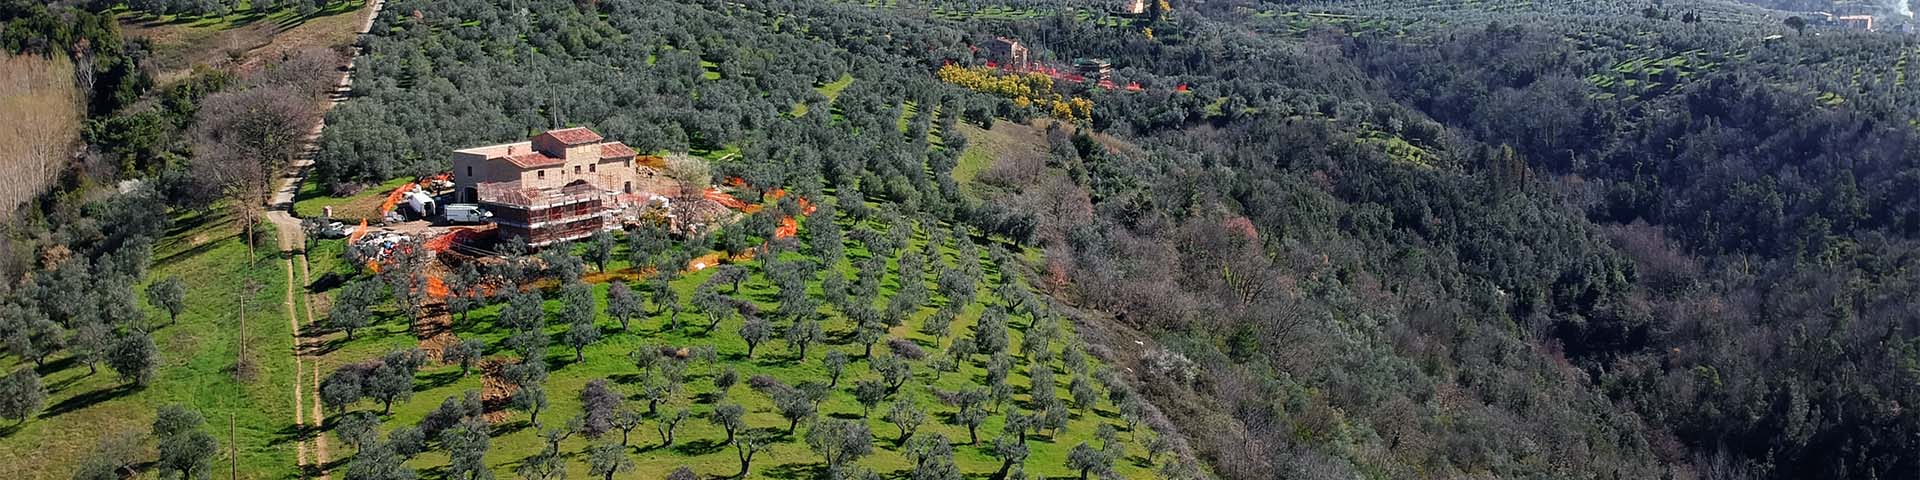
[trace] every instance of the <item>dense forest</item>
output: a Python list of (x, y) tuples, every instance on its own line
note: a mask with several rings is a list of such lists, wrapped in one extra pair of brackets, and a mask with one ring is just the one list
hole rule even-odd
[[(1264, 5), (1210, 2), (1179, 18), (1189, 32), (1247, 26), (1268, 34), (1172, 45), (1060, 21), (1014, 27), (1024, 37), (1182, 78), (1232, 110), (1192, 112), (1171, 132), (1154, 113), (1168, 103), (1110, 112), (1107, 122), (1161, 142), (1160, 162), (1110, 167), (1145, 179), (1092, 181), (1095, 209), (1110, 212), (1107, 233), (1075, 246), (1091, 305), (1112, 309), (1138, 325), (1195, 341), (1193, 358), (1214, 358), (1222, 410), (1272, 448), (1273, 469), (1540, 472), (1651, 476), (1635, 466), (1714, 477), (1876, 478), (1916, 469), (1914, 427), (1916, 324), (1910, 299), (1914, 210), (1913, 115), (1902, 57), (1917, 46), (1910, 36), (1840, 32), (1798, 36), (1772, 15), (1723, 4), (1666, 4), (1691, 16), (1635, 11), (1644, 6), (1549, 2), (1526, 11), (1497, 14), (1446, 1), (1404, 6), (1372, 2), (1332, 2), (1327, 22), (1278, 23)], [(1209, 249), (1235, 217), (1244, 215), (1263, 233), (1255, 247)], [(1300, 423), (1330, 422), (1364, 427), (1346, 438), (1300, 441)], [(1465, 390), (1475, 421), (1464, 422), (1439, 399)], [(1406, 367), (1345, 374), (1344, 358)], [(1474, 446), (1487, 432), (1523, 435), (1529, 442)], [(1221, 465), (1263, 465), (1223, 444)], [(1211, 285), (1191, 280), (1234, 267), (1242, 271)], [(1234, 284), (1243, 275), (1269, 280), (1253, 294)], [(1101, 183), (1141, 185), (1136, 191), (1101, 192)], [(1201, 251), (1223, 253), (1218, 264), (1192, 261)], [(1375, 330), (1371, 337), (1345, 334), (1355, 323)], [(1274, 405), (1270, 398), (1302, 398), (1306, 406)], [(1273, 265), (1268, 272), (1246, 274), (1247, 265)], [(1168, 198), (1212, 200), (1160, 206)], [(1205, 52), (1259, 52), (1242, 58)], [(1337, 409), (1317, 414), (1310, 401)]]

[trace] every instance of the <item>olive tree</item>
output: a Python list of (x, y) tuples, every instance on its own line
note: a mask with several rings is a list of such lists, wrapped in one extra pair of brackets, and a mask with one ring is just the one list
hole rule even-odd
[(820, 454), (826, 459), (829, 477), (841, 472), (848, 464), (860, 458), (872, 453), (872, 435), (865, 422), (835, 419), (816, 424), (810, 431), (806, 438), (806, 442), (813, 451)]
[(169, 317), (169, 324), (177, 323), (177, 316), (185, 310), (185, 290), (183, 281), (176, 274), (155, 282), (147, 287), (146, 294), (149, 303), (167, 313)]
[(912, 400), (901, 400), (893, 403), (891, 408), (885, 416), (886, 420), (894, 424), (901, 431), (895, 445), (902, 445), (910, 439), (926, 419), (926, 414)]
[(22, 368), (0, 380), (0, 418), (10, 419), (18, 423), (23, 423), (34, 415), (38, 413), (45, 403), (47, 393), (36, 371), (31, 368)]

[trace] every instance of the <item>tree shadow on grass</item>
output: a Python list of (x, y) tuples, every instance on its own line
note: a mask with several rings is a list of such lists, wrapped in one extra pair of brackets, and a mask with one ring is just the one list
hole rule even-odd
[[(75, 384), (92, 378), (100, 372), (96, 372), (78, 376), (69, 377), (54, 383), (45, 386), (45, 391), (49, 394), (56, 394), (64, 391)], [(44, 374), (41, 378), (45, 378)]]
[[(343, 473), (339, 470), (343, 468), (352, 460), (353, 455), (345, 455), (337, 449), (330, 449), (336, 456), (321, 466), (324, 471)], [(319, 472), (317, 472), (306, 478), (320, 478)]]
[(421, 375), (416, 381), (416, 389), (421, 390), (429, 390), (449, 385), (458, 381), (464, 377), (458, 369), (452, 369), (444, 372), (434, 373)]
[(154, 260), (151, 269), (160, 269), (174, 264), (184, 260), (193, 258), (220, 247), (223, 242), (241, 235), (236, 233), (232, 235), (226, 235), (207, 240), (202, 243), (191, 248), (168, 255)]
[(680, 442), (669, 449), (679, 454), (690, 456), (697, 456), (709, 454), (725, 449), (727, 445), (723, 443), (718, 439), (699, 439), (690, 441)]
[[(325, 356), (338, 350), (349, 343), (345, 336), (340, 337), (309, 344), (306, 348), (302, 349), (302, 353), (313, 356)], [(316, 335), (324, 335), (317, 332)]]
[(796, 462), (778, 465), (770, 468), (766, 468), (759, 472), (759, 476), (764, 478), (794, 480), (805, 479), (827, 478), (827, 467), (824, 462), (816, 463), (802, 463)]
[(41, 419), (51, 418), (85, 408), (103, 402), (112, 400), (136, 392), (138, 388), (130, 384), (120, 384), (115, 386), (74, 396), (53, 405), (40, 415)]
[(847, 412), (833, 412), (828, 414), (825, 416), (832, 418), (846, 420), (863, 420), (866, 418), (858, 414)]
[(313, 430), (302, 426), (289, 424), (274, 431), (269, 444), (276, 446), (305, 440), (310, 436)]
[(515, 433), (525, 430), (531, 427), (530, 421), (513, 421), (494, 425), (490, 433), (491, 437), (498, 437)]
[(708, 391), (710, 392), (702, 392), (694, 395), (694, 402), (697, 404), (714, 404), (726, 398), (717, 392)]
[(1149, 469), (1155, 466), (1155, 465), (1147, 460), (1144, 456), (1136, 455), (1129, 455), (1125, 458), (1135, 467)]
[(58, 372), (75, 366), (80, 361), (74, 356), (69, 355), (53, 361), (33, 367), (37, 375), (44, 378)]
[(569, 346), (567, 354), (557, 357), (549, 357), (548, 362), (550, 370), (560, 370), (576, 363), (582, 363), (575, 361), (575, 356)]

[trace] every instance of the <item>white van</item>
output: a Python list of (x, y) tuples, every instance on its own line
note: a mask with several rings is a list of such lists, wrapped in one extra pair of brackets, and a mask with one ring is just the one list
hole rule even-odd
[(490, 221), (492, 214), (476, 204), (447, 204), (444, 208), (445, 219), (449, 223), (462, 223), (466, 224), (485, 223)]

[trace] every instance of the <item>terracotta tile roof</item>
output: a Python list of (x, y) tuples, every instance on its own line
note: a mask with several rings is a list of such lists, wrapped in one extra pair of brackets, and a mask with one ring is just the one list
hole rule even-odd
[(543, 135), (550, 136), (561, 143), (570, 146), (602, 141), (603, 137), (589, 129), (584, 127), (576, 127), (545, 132)]
[(638, 155), (634, 150), (620, 142), (609, 142), (600, 145), (600, 158), (607, 158), (630, 157)]
[(527, 153), (503, 157), (517, 167), (524, 169), (556, 166), (564, 164), (564, 159), (550, 156), (540, 152), (536, 151)]

